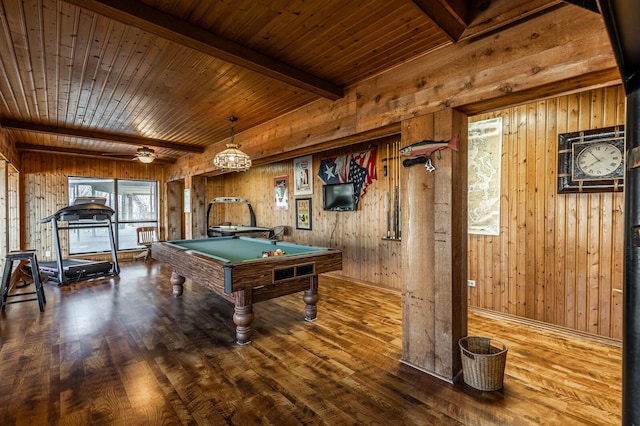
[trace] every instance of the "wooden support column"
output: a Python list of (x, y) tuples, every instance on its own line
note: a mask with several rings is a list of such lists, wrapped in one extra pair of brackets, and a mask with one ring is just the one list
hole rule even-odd
[(7, 206), (8, 228), (8, 251), (19, 250), (21, 249), (21, 237), (20, 232), (21, 228), (20, 223), (21, 218), (20, 185), (20, 176), (17, 170), (9, 163), (7, 163)]
[(6, 255), (9, 250), (9, 199), (8, 194), (9, 182), (8, 163), (4, 160), (0, 158), (0, 233), (1, 237), (0, 246), (0, 267), (4, 268), (4, 262)]
[(467, 333), (467, 117), (455, 111), (447, 110), (404, 121), (402, 125), (402, 147), (424, 140), (448, 140), (454, 136), (459, 136), (458, 151), (447, 149), (434, 153), (431, 158), (436, 171), (428, 172), (422, 164), (401, 169), (402, 201), (402, 276), (404, 285), (402, 301), (403, 323), (403, 345), (402, 362), (447, 381), (452, 382), (461, 371), (461, 359), (457, 341)]
[(626, 145), (628, 166), (625, 175), (625, 247), (623, 292), (624, 296), (623, 317), (623, 366), (622, 399), (623, 425), (640, 425), (640, 169), (631, 162), (631, 158), (637, 158), (640, 148), (640, 89), (627, 94), (626, 127)]
[(184, 206), (184, 181), (173, 181), (166, 184), (166, 205), (165, 214), (166, 232), (162, 239), (171, 240), (182, 239), (185, 232), (183, 216)]
[(206, 178), (198, 176), (187, 176), (185, 179), (185, 189), (189, 195), (185, 201), (189, 203), (189, 206), (185, 206), (185, 238), (190, 239), (205, 238), (207, 234), (206, 231), (206, 210), (207, 206), (206, 197)]

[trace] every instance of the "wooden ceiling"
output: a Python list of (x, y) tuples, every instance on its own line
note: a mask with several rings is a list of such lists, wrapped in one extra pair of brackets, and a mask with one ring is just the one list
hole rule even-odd
[(142, 146), (154, 148), (161, 158), (170, 161), (192, 152), (203, 152), (206, 147), (229, 136), (228, 116), (237, 116), (236, 134), (322, 98), (340, 99), (345, 88), (419, 56), (434, 52), (453, 43), (492, 32), (562, 5), (560, 0), (370, 0), (363, 2), (336, 0), (311, 1), (297, 0), (232, 0), (216, 1), (186, 0), (0, 0), (0, 125), (19, 150), (43, 150), (86, 155), (133, 154)]

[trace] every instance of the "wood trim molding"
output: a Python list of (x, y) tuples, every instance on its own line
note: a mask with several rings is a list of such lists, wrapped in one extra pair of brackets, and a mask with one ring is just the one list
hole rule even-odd
[(468, 5), (464, 2), (457, 2), (449, 0), (413, 0), (413, 3), (417, 5), (453, 42), (457, 42), (464, 32), (467, 27), (467, 23), (465, 17), (468, 16)]
[[(53, 153), (57, 154), (79, 156), (84, 157), (99, 158), (104, 160), (125, 161), (132, 161), (135, 157), (135, 153), (131, 153), (130, 155), (111, 155), (96, 151), (86, 150), (80, 150), (73, 148), (68, 148), (49, 146), (20, 143), (16, 143), (16, 148), (20, 151), (43, 152)], [(165, 165), (174, 164), (176, 160), (169, 157), (162, 158), (156, 158), (153, 162), (154, 165)]]

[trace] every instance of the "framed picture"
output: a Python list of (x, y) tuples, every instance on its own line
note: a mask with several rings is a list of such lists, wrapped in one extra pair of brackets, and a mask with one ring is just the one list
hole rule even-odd
[(294, 196), (303, 195), (312, 195), (313, 193), (312, 179), (313, 175), (312, 170), (312, 155), (301, 157), (293, 160), (294, 186)]
[(275, 210), (288, 210), (288, 186), (287, 182), (288, 180), (287, 176), (279, 176), (274, 179), (275, 201)]
[(296, 199), (296, 229), (311, 230), (312, 228), (312, 198), (304, 198), (302, 199)]
[(603, 192), (611, 192), (622, 191), (625, 167), (624, 160), (624, 126), (616, 126), (607, 128), (563, 134), (559, 134), (558, 157), (558, 193)]

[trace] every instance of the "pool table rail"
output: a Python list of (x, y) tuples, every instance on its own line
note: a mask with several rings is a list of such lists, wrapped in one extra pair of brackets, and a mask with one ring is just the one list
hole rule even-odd
[[(253, 303), (259, 302), (302, 291), (302, 299), (305, 304), (305, 321), (313, 321), (317, 318), (318, 288), (318, 274), (334, 271), (342, 269), (342, 254), (341, 250), (289, 244), (289, 254), (267, 257), (253, 257), (247, 260), (239, 253), (244, 251), (253, 253), (257, 250), (261, 251), (265, 246), (264, 240), (243, 239), (232, 243), (223, 237), (207, 240), (197, 240), (170, 242), (155, 242), (152, 246), (152, 257), (156, 260), (166, 263), (173, 269), (171, 280), (174, 296), (182, 296), (184, 289), (184, 281), (188, 278), (234, 304), (233, 321), (236, 325), (236, 342), (243, 345), (250, 342), (251, 334), (251, 324), (254, 318)], [(224, 259), (225, 249), (233, 260)], [(219, 247), (225, 244), (236, 244), (232, 247), (228, 246)]]
[(188, 277), (199, 283), (223, 291), (226, 295), (242, 290), (255, 287), (257, 283), (264, 285), (282, 283), (290, 280), (307, 279), (311, 276), (342, 269), (342, 254), (340, 250), (331, 249), (315, 251), (304, 254), (289, 254), (264, 258), (258, 258), (237, 263), (233, 263), (212, 255), (207, 255), (166, 242), (154, 242), (152, 248), (152, 258), (167, 263), (181, 276)]

